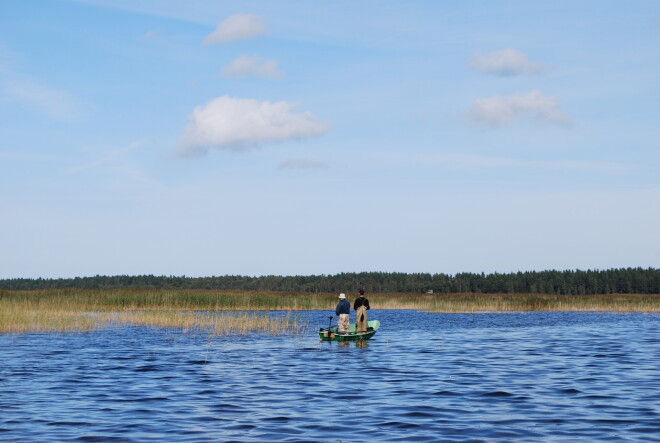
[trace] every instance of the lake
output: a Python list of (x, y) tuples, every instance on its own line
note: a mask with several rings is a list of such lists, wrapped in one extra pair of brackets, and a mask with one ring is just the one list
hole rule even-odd
[(0, 441), (320, 441), (324, 442), (391, 441), (660, 441), (660, 314), (547, 312), (521, 313), (444, 314), (372, 309), (369, 318), (381, 320), (381, 328), (373, 339), (362, 344), (318, 341), (318, 328), (327, 326), (328, 311), (297, 312), (310, 325), (306, 334), (295, 337), (223, 337), (135, 327), (85, 333), (0, 335)]

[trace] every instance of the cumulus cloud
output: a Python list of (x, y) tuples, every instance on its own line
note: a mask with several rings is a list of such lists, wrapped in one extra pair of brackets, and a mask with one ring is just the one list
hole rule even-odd
[(556, 98), (542, 95), (539, 91), (534, 90), (524, 94), (505, 97), (497, 95), (491, 97), (478, 99), (474, 101), (468, 113), (468, 120), (474, 124), (492, 126), (498, 126), (510, 123), (517, 118), (528, 117), (541, 123), (549, 124), (566, 125), (570, 124), (570, 118), (562, 111)]
[(236, 150), (242, 150), (266, 142), (306, 138), (321, 135), (327, 131), (329, 127), (308, 111), (297, 113), (292, 112), (298, 107), (294, 104), (282, 101), (273, 103), (251, 99), (233, 98), (226, 95), (214, 99), (205, 105), (196, 107), (191, 115), (179, 148), (179, 154), (186, 156), (200, 155), (206, 153), (210, 148)]
[(278, 67), (278, 62), (275, 60), (263, 60), (257, 56), (242, 55), (234, 60), (222, 70), (222, 76), (227, 77), (235, 78), (252, 75), (275, 78), (284, 76)]
[(478, 72), (500, 76), (531, 75), (540, 74), (548, 69), (544, 64), (529, 61), (525, 54), (515, 49), (508, 48), (483, 55), (480, 51), (476, 52), (469, 63), (471, 68)]
[(287, 159), (283, 161), (278, 165), (278, 169), (322, 169), (327, 168), (326, 164), (315, 160), (303, 158), (293, 158), (291, 159)]
[(229, 17), (219, 24), (217, 28), (210, 34), (206, 38), (202, 44), (206, 45), (220, 44), (238, 40), (250, 39), (267, 33), (265, 24), (260, 16), (253, 14), (238, 13)]

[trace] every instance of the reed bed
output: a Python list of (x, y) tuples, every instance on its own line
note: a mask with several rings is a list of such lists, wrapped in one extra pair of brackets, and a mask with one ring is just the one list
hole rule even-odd
[(173, 328), (185, 332), (205, 332), (217, 335), (245, 335), (253, 333), (261, 333), (269, 335), (295, 335), (306, 329), (306, 325), (302, 324), (297, 318), (289, 313), (283, 317), (272, 317), (267, 314), (247, 313), (226, 313), (179, 311), (134, 311), (117, 313), (110, 317), (110, 323), (120, 325), (148, 326), (162, 328)]
[(0, 300), (0, 333), (54, 332), (78, 331), (82, 332), (97, 329), (108, 323), (109, 319), (108, 314), (92, 316), (85, 312), (59, 309), (36, 309), (17, 303), (8, 303)]
[[(183, 294), (171, 291), (146, 291), (126, 290), (100, 291), (78, 290), (47, 290), (43, 291), (0, 291), (0, 333), (89, 331), (111, 327), (140, 326), (177, 329), (183, 332), (206, 332), (218, 335), (261, 333), (271, 335), (300, 334), (307, 326), (289, 312), (285, 315), (272, 315), (262, 312), (216, 312), (221, 311), (267, 311), (257, 303), (253, 303), (249, 297), (241, 303), (239, 294), (224, 294), (225, 298), (206, 294)], [(280, 309), (271, 310), (292, 310), (278, 305)]]
[[(236, 291), (170, 290), (124, 288), (108, 290), (94, 290), (76, 289), (28, 291), (0, 291), (0, 333), (27, 332), (87, 331), (117, 325), (139, 325), (177, 329), (183, 331), (207, 331), (217, 334), (241, 334), (256, 332), (274, 335), (299, 333), (304, 327), (294, 317), (242, 312), (218, 312), (223, 311), (263, 311), (334, 310), (337, 302), (337, 294), (317, 293), (312, 294)], [(514, 294), (368, 294), (373, 309), (410, 309), (430, 312), (461, 313), (504, 311), (583, 311), (660, 312), (660, 294), (642, 295), (634, 294), (581, 295)], [(349, 293), (348, 297), (351, 302), (355, 297)]]
[[(188, 290), (171, 290), (125, 288), (105, 290), (69, 289), (26, 291), (0, 291), (0, 303), (19, 303), (24, 309), (102, 312), (114, 312), (144, 310), (179, 311), (284, 311), (307, 310), (334, 310), (337, 302), (337, 294), (319, 293), (293, 293), (234, 291)], [(591, 311), (660, 312), (660, 294), (559, 295), (539, 294), (479, 294), (471, 293), (449, 294), (405, 294), (388, 293), (384, 294), (367, 294), (374, 309), (410, 309), (439, 312), (514, 311), (524, 310)], [(348, 294), (349, 301), (353, 301), (356, 295)]]
[(186, 333), (209, 333), (215, 335), (245, 335), (255, 333), (271, 335), (299, 335), (308, 327), (291, 314), (281, 317), (272, 317), (267, 314), (245, 313), (200, 313), (188, 311), (131, 311), (98, 313), (94, 312), (54, 310), (22, 310), (19, 305), (9, 309), (0, 301), (0, 333), (57, 332), (85, 332), (101, 329), (126, 326), (141, 326), (157, 328), (170, 328)]
[(618, 294), (596, 295), (561, 295), (539, 294), (421, 294), (406, 298), (385, 299), (389, 309), (415, 309), (429, 312), (450, 313), (465, 313), (511, 311), (581, 311), (604, 312), (660, 312), (660, 294)]
[(239, 311), (280, 311), (325, 309), (336, 303), (336, 295), (328, 294), (306, 294), (240, 291), (180, 290), (172, 290), (124, 288), (105, 290), (71, 289), (24, 291), (0, 291), (0, 301), (9, 300), (22, 303), (38, 309), (73, 309), (99, 312), (112, 311), (155, 310)]

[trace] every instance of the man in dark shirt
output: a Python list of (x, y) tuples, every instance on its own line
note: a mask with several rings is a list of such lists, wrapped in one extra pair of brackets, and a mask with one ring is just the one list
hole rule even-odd
[(344, 293), (339, 294), (339, 301), (336, 308), (336, 314), (338, 317), (338, 334), (346, 334), (349, 332), (350, 318), (350, 303), (346, 298)]
[(368, 299), (364, 295), (364, 290), (360, 289), (359, 292), (359, 297), (355, 300), (354, 305), (354, 309), (356, 312), (356, 332), (366, 332), (367, 328), (368, 320), (367, 310), (371, 309), (370, 308)]

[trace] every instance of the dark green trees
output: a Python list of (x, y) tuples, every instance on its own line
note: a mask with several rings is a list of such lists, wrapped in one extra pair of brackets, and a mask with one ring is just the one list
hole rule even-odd
[(422, 273), (388, 273), (378, 272), (344, 273), (332, 275), (288, 276), (270, 276), (251, 277), (247, 276), (187, 277), (145, 275), (141, 276), (100, 276), (69, 279), (10, 279), (0, 280), (0, 289), (13, 290), (28, 290), (58, 288), (75, 288), (106, 289), (122, 287), (140, 287), (174, 289), (196, 289), (307, 292), (344, 292), (357, 291), (360, 287), (369, 293), (404, 292), (415, 293), (431, 291), (438, 293), (536, 293), (570, 295), (624, 293), (651, 294), (660, 293), (660, 270), (653, 268), (625, 268), (621, 269), (599, 270), (531, 271), (505, 274), (461, 273), (455, 275)]

